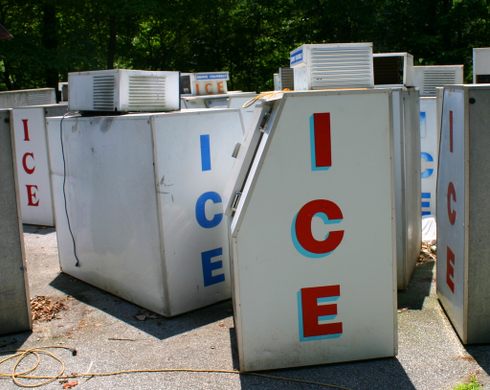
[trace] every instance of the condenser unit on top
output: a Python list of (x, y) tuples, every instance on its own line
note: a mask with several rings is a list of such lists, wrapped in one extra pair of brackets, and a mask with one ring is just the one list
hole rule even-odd
[(484, 83), (490, 83), (490, 46), (485, 48), (473, 48), (473, 83), (479, 84)]
[(373, 64), (372, 43), (342, 43), (338, 44), (305, 44), (290, 52), (290, 65), (294, 71), (294, 90), (313, 90), (333, 88), (365, 88), (374, 86)]
[(56, 104), (56, 96), (54, 88), (41, 88), (39, 89), (28, 89), (22, 90), (4, 91), (0, 92), (0, 108), (12, 108), (26, 106), (54, 104)]
[(282, 67), (280, 68), (279, 69), (279, 75), (281, 87), (281, 90), (287, 89), (290, 90), (294, 90), (294, 71), (292, 68), (288, 67)]
[(180, 110), (180, 73), (178, 72), (111, 69), (107, 70), (69, 73), (68, 77), (69, 89), (69, 111), (116, 112), (150, 112)]
[(444, 85), (463, 84), (463, 65), (433, 65), (431, 66), (414, 66), (413, 73), (414, 86), (419, 88), (420, 92), (420, 96), (436, 96), (436, 88), (446, 86)]
[(413, 86), (413, 57), (410, 53), (402, 52), (400, 53), (377, 53), (373, 54), (374, 78), (374, 84), (377, 86), (406, 86), (408, 87)]

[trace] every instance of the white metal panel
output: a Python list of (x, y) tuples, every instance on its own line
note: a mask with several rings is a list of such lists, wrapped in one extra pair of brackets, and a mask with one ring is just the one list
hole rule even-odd
[[(274, 106), (277, 113), (272, 125), (266, 127), (253, 161), (231, 226), (233, 257), (235, 319), (241, 370), (257, 370), (393, 356), (396, 352), (396, 302), (393, 183), (391, 163), (392, 153), (389, 91), (372, 90), (298, 93), (286, 93), (282, 101)], [(321, 199), (333, 202), (341, 209), (342, 217), (330, 215), (329, 219), (319, 210), (309, 212), (311, 234), (316, 242), (328, 242), (333, 230), (345, 232), (339, 246), (328, 253), (309, 254), (294, 237), (298, 211), (312, 201)], [(341, 329), (321, 330), (318, 335), (305, 335), (303, 324), (305, 310), (312, 315), (297, 299), (305, 296), (307, 288), (319, 286), (334, 290), (340, 285), (340, 295), (335, 291), (318, 295), (312, 304), (318, 311), (314, 319), (322, 324), (341, 323)], [(317, 138), (315, 117), (320, 121), (318, 129), (326, 137), (326, 127), (331, 128), (331, 164), (326, 163), (326, 138)], [(333, 319), (320, 311), (332, 309)]]
[[(60, 129), (60, 118), (47, 118), (49, 148), (60, 264), (62, 271), (93, 285), (160, 314), (166, 314), (166, 294), (164, 288), (162, 250), (160, 243), (151, 128), (148, 115), (129, 115), (118, 117), (65, 118)], [(63, 182), (66, 177), (66, 203), (70, 224), (74, 235), (75, 249), (70, 235), (63, 191)], [(61, 148), (60, 131), (62, 135), (66, 165), (66, 176), (64, 172)], [(74, 251), (78, 254), (79, 266)]]
[(437, 118), (437, 97), (422, 97), (420, 100), (420, 126), (421, 148), (421, 215), (424, 217), (434, 217), (436, 208), (436, 190), (439, 141), (439, 130)]
[(410, 280), (420, 251), (421, 233), (420, 200), (420, 136), (418, 119), (419, 105), (418, 91), (411, 89), (397, 87), (392, 89), (392, 115), (394, 171), (396, 222), (397, 278), (397, 289), (406, 289)]
[(223, 205), (222, 196), (233, 162), (232, 154), (236, 144), (243, 139), (243, 131), (239, 110), (230, 110), (205, 110), (153, 117), (152, 122), (155, 153), (155, 172), (157, 180), (158, 201), (162, 230), (162, 241), (165, 254), (166, 285), (169, 297), (169, 313), (174, 316), (231, 297), (229, 265), (228, 232), (223, 215)]
[(466, 213), (466, 195), (467, 185), (466, 181), (468, 166), (468, 133), (467, 129), (466, 94), (464, 89), (458, 88), (445, 88), (440, 139), (439, 160), (437, 184), (437, 200), (436, 209), (438, 258), (437, 275), (437, 290), (438, 296), (459, 336), (465, 343), (467, 336), (465, 322), (466, 315), (464, 303), (466, 292), (466, 268), (467, 250), (466, 246), (468, 235), (468, 217)]
[(473, 83), (490, 83), (490, 46), (485, 48), (473, 48)]
[(420, 202), (421, 192), (421, 185), (420, 174), (421, 176), (420, 157), (421, 143), (420, 138), (419, 115), (420, 106), (419, 101), (419, 92), (413, 88), (402, 89), (403, 116), (404, 176), (404, 209), (405, 215), (403, 229), (405, 229), (404, 239), (406, 239), (406, 248), (404, 264), (404, 272), (400, 275), (402, 283), (401, 288), (407, 287), (414, 270), (420, 252), (421, 242), (421, 206)]
[(16, 166), (18, 178), (20, 198), (20, 208), (23, 223), (37, 225), (54, 226), (54, 214), (51, 189), (47, 145), (45, 116), (50, 115), (61, 115), (66, 111), (67, 105), (53, 105), (42, 107), (25, 107), (12, 109), (10, 121), (14, 136), (16, 160)]

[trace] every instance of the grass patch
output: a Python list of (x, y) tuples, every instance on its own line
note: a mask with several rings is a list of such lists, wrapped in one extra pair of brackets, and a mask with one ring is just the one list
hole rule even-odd
[(478, 381), (476, 377), (477, 376), (472, 375), (469, 383), (459, 384), (454, 387), (453, 390), (482, 390), (483, 388), (481, 384)]

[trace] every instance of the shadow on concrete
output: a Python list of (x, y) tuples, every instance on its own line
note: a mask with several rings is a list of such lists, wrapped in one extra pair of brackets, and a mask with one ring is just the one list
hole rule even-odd
[(32, 333), (31, 331), (24, 332), (0, 336), (0, 356), (9, 355), (21, 348)]
[(467, 352), (478, 364), (486, 373), (488, 375), (490, 375), (490, 346), (487, 344), (483, 344), (479, 345), (468, 345), (464, 346)]
[[(350, 389), (405, 389), (410, 390), (415, 388), (402, 366), (396, 358), (386, 358), (373, 360), (295, 368), (279, 370), (261, 371), (253, 373), (240, 374), (241, 390), (254, 389), (269, 389), (288, 390), (325, 388), (327, 384), (344, 387)], [(239, 371), (239, 358), (235, 328), (230, 328), (231, 349), (233, 368)], [(270, 376), (291, 378), (298, 381), (288, 381), (264, 376)], [(322, 383), (322, 385), (316, 385), (312, 382)]]
[(56, 231), (54, 227), (41, 226), (35, 225), (30, 225), (24, 224), (23, 227), (23, 232), (26, 233), (39, 234), (44, 235), (49, 234)]
[[(410, 390), (415, 388), (401, 365), (396, 358), (386, 358), (367, 361), (317, 366), (280, 370), (257, 372), (258, 375), (263, 374), (267, 375), (285, 377), (305, 381), (304, 383), (280, 380), (245, 374), (241, 374), (241, 389), (257, 389), (261, 388), (274, 389), (316, 389), (325, 388), (327, 384), (335, 386), (339, 386), (354, 390), (355, 389), (387, 389)], [(319, 383), (317, 386), (313, 382)]]
[[(83, 303), (98, 309), (132, 326), (161, 340), (186, 332), (223, 319), (232, 315), (232, 304), (230, 300), (219, 303), (188, 313), (171, 318), (166, 318), (155, 314), (148, 317), (149, 311), (90, 285), (83, 282), (64, 273), (60, 273), (50, 284), (52, 287), (57, 289)], [(148, 316), (144, 321), (138, 320), (135, 316), (142, 314)]]
[(398, 291), (398, 309), (422, 310), (425, 298), (430, 295), (431, 283), (435, 277), (434, 273), (435, 265), (435, 261), (430, 261), (417, 266), (407, 289), (403, 291)]

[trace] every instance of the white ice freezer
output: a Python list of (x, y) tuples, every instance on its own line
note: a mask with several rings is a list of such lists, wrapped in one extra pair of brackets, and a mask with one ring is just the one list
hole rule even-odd
[[(207, 109), (158, 114), (137, 114), (118, 116), (65, 118), (62, 124), (60, 118), (48, 118), (48, 135), (60, 263), (64, 272), (143, 307), (166, 316), (174, 316), (230, 297), (229, 255), (226, 225), (223, 216), (222, 191), (232, 165), (234, 149), (244, 136), (239, 110), (225, 109)], [(61, 138), (63, 142), (65, 169), (61, 157)], [(68, 224), (73, 232), (74, 247)]]
[(391, 91), (370, 89), (279, 93), (260, 102), (261, 112), (255, 131), (249, 132), (239, 151), (228, 187), (225, 191), (226, 213), (230, 221), (230, 231), (235, 321), (241, 371), (253, 371), (394, 356), (397, 350), (396, 315), (395, 214), (392, 149)]
[(64, 115), (67, 110), (67, 104), (54, 104), (54, 105), (22, 107), (11, 109), (10, 122), (14, 136), (14, 144), (16, 159), (16, 166), (19, 185), (21, 218), (23, 223), (37, 225), (54, 226), (54, 213), (51, 190), (46, 133), (46, 117)]
[(488, 196), (490, 189), (490, 156), (488, 152), (490, 145), (490, 134), (489, 130), (490, 118), (490, 85), (462, 85), (445, 87), (444, 92), (437, 186), (436, 216), (437, 220), (437, 293), (441, 303), (463, 344), (484, 343), (490, 342), (490, 261), (490, 242), (488, 238), (490, 234)]
[(421, 213), (422, 217), (434, 217), (436, 205), (436, 186), (438, 159), (439, 137), (439, 130), (437, 116), (437, 97), (422, 97), (420, 100), (420, 115), (421, 161)]
[(30, 312), (29, 295), (22, 229), (18, 204), (19, 200), (12, 139), (12, 134), (9, 123), (10, 110), (0, 110), (0, 243), (0, 335), (30, 330), (32, 325)]
[(394, 158), (394, 171), (396, 218), (397, 282), (398, 290), (407, 288), (414, 270), (420, 252), (422, 228), (421, 224), (420, 199), (421, 190), (420, 171), (420, 151), (421, 147), (419, 125), (419, 91), (413, 88), (392, 88), (392, 107)]

